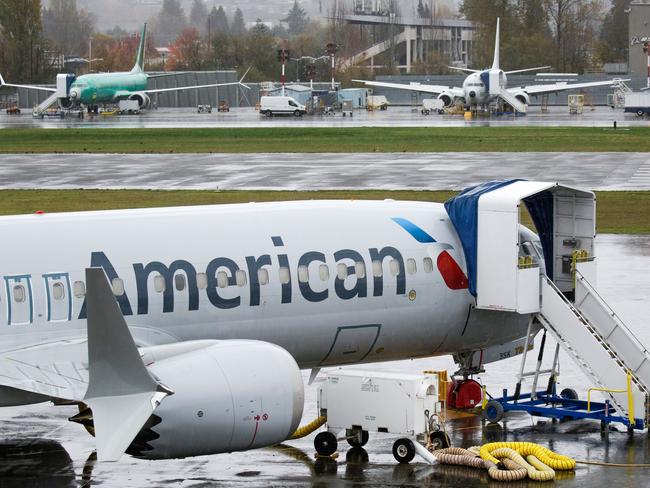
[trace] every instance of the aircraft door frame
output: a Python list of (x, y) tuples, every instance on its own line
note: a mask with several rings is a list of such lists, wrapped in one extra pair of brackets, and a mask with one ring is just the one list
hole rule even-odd
[[(46, 296), (47, 310), (47, 322), (53, 322), (70, 321), (72, 318), (72, 293), (69, 275), (66, 271), (61, 273), (47, 273), (42, 275), (44, 282)], [(60, 295), (62, 292), (54, 290), (57, 285), (62, 287), (63, 295), (59, 298), (55, 295)]]
[[(33, 295), (33, 289), (31, 281), (31, 275), (27, 274), (25, 275), (14, 275), (4, 276), (7, 306), (6, 305), (7, 315), (7, 325), (24, 325), (33, 323), (34, 308)], [(16, 296), (18, 286), (22, 286), (23, 297)], [(18, 301), (17, 298), (23, 298)]]

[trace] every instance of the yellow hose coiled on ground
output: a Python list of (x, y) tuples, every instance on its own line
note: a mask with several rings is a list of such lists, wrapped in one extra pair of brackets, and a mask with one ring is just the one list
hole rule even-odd
[(527, 458), (529, 462), (528, 462), (515, 450), (508, 448), (499, 448), (494, 450), (490, 453), (492, 457), (498, 459), (502, 462), (508, 459), (512, 461), (522, 468), (526, 470), (528, 477), (536, 481), (546, 481), (554, 479), (555, 475), (555, 471), (542, 463), (534, 456), (530, 455)]
[(308, 424), (307, 424), (298, 428), (288, 439), (292, 440), (298, 439), (306, 436), (310, 434), (319, 428), (324, 425), (327, 420), (327, 416), (320, 416)]
[(513, 449), (522, 456), (527, 456), (532, 455), (545, 465), (556, 470), (571, 470), (575, 468), (576, 464), (575, 460), (569, 457), (557, 454), (543, 446), (534, 443), (526, 442), (497, 442), (483, 445), (480, 449), (479, 453), (481, 458), (485, 460), (490, 461), (496, 464), (498, 461), (491, 453), (497, 449), (506, 448)]

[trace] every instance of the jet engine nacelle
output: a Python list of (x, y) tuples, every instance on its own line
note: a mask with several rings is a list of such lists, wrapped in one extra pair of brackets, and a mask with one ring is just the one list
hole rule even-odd
[(526, 93), (522, 91), (514, 93), (514, 97), (519, 101), (525, 104), (525, 105), (529, 105), (530, 103), (530, 96)]
[(278, 444), (288, 438), (297, 428), (301, 419), (304, 405), (304, 388), (301, 373), (294, 359), (286, 350), (270, 343), (242, 340), (225, 340), (198, 350), (164, 359), (149, 366), (150, 371), (175, 393), (165, 398), (136, 437), (126, 452), (135, 456), (153, 459), (180, 458), (245, 450)]
[(437, 99), (442, 101), (445, 107), (447, 107), (451, 106), (454, 101), (454, 96), (447, 92), (442, 92), (437, 98)]
[(138, 102), (140, 110), (141, 109), (145, 109), (149, 107), (151, 102), (150, 97), (145, 93), (133, 93), (135, 94), (129, 96), (129, 100), (135, 100)]
[(74, 103), (72, 99), (68, 97), (64, 98), (59, 98), (58, 101), (60, 108), (65, 109), (69, 109), (73, 107)]

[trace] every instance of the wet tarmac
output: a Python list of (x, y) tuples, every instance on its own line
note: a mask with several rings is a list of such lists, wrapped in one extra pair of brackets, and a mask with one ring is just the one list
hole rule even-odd
[(353, 117), (344, 117), (339, 113), (332, 116), (276, 117), (270, 118), (262, 116), (252, 107), (233, 108), (227, 113), (198, 114), (194, 108), (164, 109), (146, 111), (139, 115), (109, 116), (87, 116), (83, 119), (72, 117), (62, 119), (58, 117), (47, 117), (43, 119), (35, 119), (28, 110), (24, 110), (22, 115), (12, 116), (0, 113), (0, 128), (70, 128), (141, 128), (186, 127), (368, 127), (415, 127), (520, 126), (565, 126), (612, 127), (615, 120), (619, 127), (650, 126), (650, 119), (632, 114), (624, 114), (621, 108), (615, 110), (605, 106), (585, 107), (583, 114), (570, 115), (567, 106), (550, 106), (548, 112), (543, 113), (540, 106), (531, 106), (526, 116), (501, 115), (490, 117), (479, 117), (472, 120), (465, 120), (463, 115), (422, 115), (418, 109), (401, 106), (392, 106), (388, 110), (369, 112), (365, 110), (356, 110)]
[[(410, 465), (398, 465), (392, 457), (391, 446), (396, 437), (388, 434), (372, 434), (365, 449), (349, 450), (343, 447), (337, 460), (314, 460), (313, 435), (278, 447), (245, 452), (167, 461), (144, 461), (125, 456), (118, 463), (95, 463), (93, 453), (93, 439), (78, 425), (67, 422), (66, 418), (75, 413), (75, 408), (39, 406), (0, 409), (1, 438), (0, 443), (0, 487), (70, 487), (74, 486), (141, 487), (292, 486), (335, 487), (344, 486), (374, 486), (527, 487), (550, 486), (532, 481), (506, 484), (489, 481), (484, 472), (466, 468), (428, 465), (417, 457)], [(620, 428), (602, 436), (599, 422), (589, 421), (555, 423), (518, 414), (508, 416), (503, 425), (482, 425), (477, 417), (469, 417), (450, 421), (447, 426), (454, 445), (465, 447), (498, 440), (534, 441), (561, 453), (586, 461), (629, 464), (650, 463), (650, 440), (646, 432), (630, 436)], [(624, 236), (602, 235), (597, 239), (597, 253), (599, 261), (599, 291), (645, 345), (650, 344), (650, 330), (647, 326), (647, 318), (650, 314), (650, 236)], [(600, 466), (579, 464), (575, 472), (560, 474), (554, 485), (566, 488), (607, 486), (613, 488), (644, 487), (650, 485), (650, 469)], [(513, 372), (519, 364), (519, 357), (488, 365), (482, 379), (492, 394), (514, 385)], [(362, 369), (419, 372), (425, 369), (453, 369), (451, 358), (442, 357), (361, 366)], [(577, 366), (564, 356), (560, 379), (561, 387), (575, 388), (583, 398), (588, 382)], [(312, 420), (316, 414), (316, 385), (307, 387), (304, 421)], [(549, 352), (555, 344), (547, 343)]]
[(533, 180), (551, 180), (598, 190), (650, 190), (650, 158), (647, 153), (467, 153), (446, 153), (272, 154), (50, 154), (2, 155), (2, 171), (0, 175), (0, 189), (51, 188), (210, 189), (314, 190), (319, 189), (461, 189), (492, 179), (523, 178)]

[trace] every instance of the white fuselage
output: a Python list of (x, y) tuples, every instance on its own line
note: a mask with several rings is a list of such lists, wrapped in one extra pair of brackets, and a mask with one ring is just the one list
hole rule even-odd
[(493, 79), (497, 76), (499, 87), (504, 90), (507, 88), (507, 76), (504, 71), (500, 70), (486, 70), (482, 72), (472, 73), (465, 78), (462, 88), (464, 92), (465, 103), (470, 106), (485, 105), (492, 103), (498, 96), (490, 93), (489, 85), (490, 73)]
[(143, 346), (197, 339), (254, 339), (276, 343), (290, 352), (301, 367), (379, 361), (473, 350), (507, 342), (524, 335), (525, 316), (471, 310), (474, 299), (465, 287), (451, 287), (441, 273), (454, 274), (454, 261), (464, 278), (465, 260), (459, 240), (442, 204), (386, 201), (306, 201), (302, 202), (210, 206), (0, 217), (0, 228), (3, 236), (0, 304), (0, 353), (11, 348), (85, 335), (84, 271), (87, 266), (104, 267), (137, 344)]

